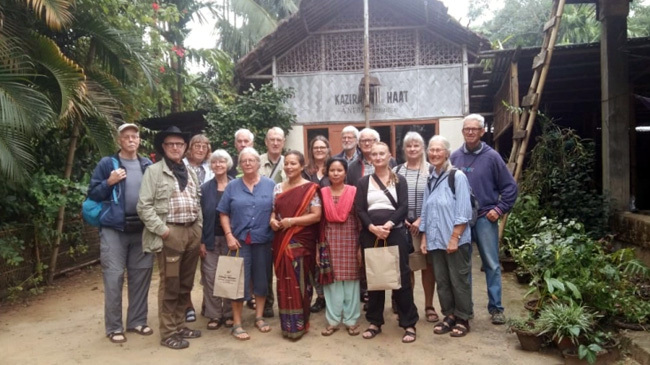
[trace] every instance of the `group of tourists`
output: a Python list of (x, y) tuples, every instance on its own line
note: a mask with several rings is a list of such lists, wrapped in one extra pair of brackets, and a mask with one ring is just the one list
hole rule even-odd
[[(117, 190), (119, 197), (116, 209), (101, 219), (100, 240), (105, 293), (105, 329), (110, 342), (119, 343), (127, 341), (122, 321), (122, 290), (125, 268), (128, 272), (128, 305), (126, 331), (148, 336), (154, 332), (147, 324), (147, 300), (155, 254), (159, 268), (158, 312), (161, 345), (174, 349), (188, 348), (190, 339), (202, 336), (200, 330), (187, 328), (186, 322), (196, 321), (196, 312), (190, 296), (199, 259), (203, 289), (201, 314), (208, 318), (207, 330), (227, 327), (238, 341), (251, 339), (242, 321), (244, 304), (254, 310), (254, 328), (264, 334), (272, 330), (265, 318), (274, 317), (273, 304), (277, 302), (282, 336), (296, 341), (310, 329), (310, 314), (324, 309), (327, 323), (321, 334), (328, 337), (343, 327), (348, 335), (371, 339), (381, 333), (384, 322), (385, 291), (367, 290), (363, 251), (379, 242), (398, 247), (400, 289), (392, 290), (391, 303), (403, 331), (402, 343), (414, 343), (419, 315), (414, 299), (414, 271), (421, 270), (426, 321), (436, 323), (433, 333), (462, 337), (470, 331), (469, 321), (473, 316), (471, 281), (471, 241), (477, 242), (487, 280), (488, 308), (493, 324), (505, 323), (501, 298), (501, 273), (498, 258), (498, 218), (510, 210), (517, 196), (517, 187), (500, 156), (480, 139), (485, 130), (483, 117), (473, 114), (463, 120), (464, 145), (453, 153), (445, 136), (434, 136), (427, 144), (418, 132), (408, 132), (403, 138), (405, 163), (397, 165), (388, 145), (380, 141), (378, 131), (345, 126), (341, 134), (342, 152), (333, 156), (328, 139), (320, 135), (310, 140), (307, 157), (294, 149), (283, 154), (285, 135), (281, 128), (269, 128), (265, 140), (267, 153), (260, 155), (254, 148), (254, 135), (244, 128), (235, 132), (236, 157), (221, 149), (213, 152), (205, 135), (191, 137), (174, 126), (155, 135), (154, 146), (161, 159), (154, 164), (136, 154), (140, 143), (138, 125), (124, 124), (118, 128), (119, 153), (103, 158), (94, 170), (88, 194), (92, 200), (107, 201)], [(244, 296), (232, 300), (212, 295), (220, 257), (228, 255), (244, 258)], [(471, 195), (479, 202), (478, 217), (473, 227)], [(433, 294), (437, 284), (442, 322), (433, 304)], [(360, 331), (361, 302), (366, 312), (367, 329)]]

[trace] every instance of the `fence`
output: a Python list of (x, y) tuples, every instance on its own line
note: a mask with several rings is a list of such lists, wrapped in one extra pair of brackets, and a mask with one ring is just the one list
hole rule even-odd
[[(38, 261), (46, 265), (50, 265), (51, 255), (51, 246), (37, 244), (34, 232), (34, 226), (27, 226), (19, 228), (0, 230), (0, 239), (14, 236), (23, 240), (25, 244), (21, 255), (24, 260), (17, 266), (8, 264), (4, 259), (0, 258), (0, 297), (5, 297), (8, 293), (8, 289), (24, 282), (34, 275)], [(61, 241), (57, 262), (57, 266), (55, 275), (63, 273), (75, 267), (80, 267), (94, 263), (99, 259), (99, 240), (98, 229), (87, 225), (81, 220), (71, 220), (64, 223), (64, 232), (73, 234), (66, 235), (67, 239)], [(82, 242), (88, 248), (81, 254), (75, 248)]]

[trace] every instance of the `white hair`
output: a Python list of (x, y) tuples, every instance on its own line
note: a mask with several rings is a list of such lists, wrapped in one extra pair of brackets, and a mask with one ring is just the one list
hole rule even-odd
[(261, 158), (258, 152), (252, 147), (245, 147), (239, 152), (239, 156), (238, 158), (240, 162), (244, 154), (249, 154), (255, 157), (258, 163), (260, 163), (261, 162)]
[(273, 127), (269, 129), (266, 134), (266, 139), (268, 139), (270, 134), (273, 132), (274, 132), (280, 135), (283, 140), (285, 138), (285, 134), (283, 130), (279, 127)]
[(251, 141), (254, 141), (254, 134), (249, 130), (245, 128), (241, 128), (236, 131), (234, 135), (235, 139), (236, 139), (239, 134), (242, 133), (246, 133)]
[(469, 114), (471, 115), (467, 115), (463, 120), (463, 125), (464, 125), (466, 121), (474, 120), (479, 122), (480, 128), (485, 128), (485, 121), (484, 117), (479, 114)]
[(228, 152), (222, 149), (217, 149), (211, 154), (210, 159), (211, 162), (218, 159), (222, 159), (226, 161), (227, 169), (229, 170), (233, 167), (233, 162), (232, 158)]
[(429, 148), (433, 143), (438, 143), (442, 144), (442, 145), (449, 155), (451, 154), (451, 148), (450, 143), (447, 138), (441, 135), (434, 135), (429, 141), (429, 145), (428, 143)]
[(358, 129), (350, 124), (342, 129), (341, 134), (346, 133), (353, 133), (356, 139), (358, 139), (360, 134)]
[(403, 147), (404, 155), (406, 155), (407, 145), (411, 142), (415, 142), (419, 143), (422, 147), (422, 151), (420, 159), (420, 171), (425, 173), (428, 172), (426, 164), (426, 153), (425, 149), (424, 140), (422, 136), (417, 132), (413, 131), (410, 131), (405, 134), (403, 141)]
[(369, 133), (373, 135), (373, 136), (376, 140), (376, 142), (381, 142), (379, 133), (375, 130), (371, 128), (363, 128), (359, 133), (359, 135), (366, 133)]

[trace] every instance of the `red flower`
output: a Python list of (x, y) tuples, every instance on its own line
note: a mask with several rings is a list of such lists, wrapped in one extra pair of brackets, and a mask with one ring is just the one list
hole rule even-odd
[(165, 71), (166, 71), (164, 66), (160, 66), (159, 68), (159, 72), (161, 73), (165, 73)]
[(227, 141), (223, 141), (222, 144), (223, 146), (227, 146), (228, 144), (228, 142)]
[(151, 161), (154, 162), (156, 162), (156, 158), (155, 160), (156, 155), (153, 151), (149, 156)]
[(153, 4), (152, 2), (152, 7), (154, 11), (158, 11), (160, 7), (159, 4), (158, 4), (154, 2)]
[(185, 51), (183, 47), (175, 45), (170, 49), (174, 52), (180, 57), (184, 57)]

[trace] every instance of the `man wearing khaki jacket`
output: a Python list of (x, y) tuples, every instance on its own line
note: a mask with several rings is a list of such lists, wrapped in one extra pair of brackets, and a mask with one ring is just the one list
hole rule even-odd
[(146, 227), (143, 233), (143, 251), (148, 252), (156, 252), (160, 275), (160, 283), (158, 298), (161, 345), (174, 349), (183, 349), (189, 346), (188, 338), (196, 338), (201, 336), (201, 331), (188, 329), (185, 325), (185, 307), (191, 293), (198, 260), (202, 226), (202, 213), (200, 205), (200, 186), (196, 175), (192, 169), (187, 169), (182, 160), (188, 144), (189, 134), (183, 133), (176, 127), (171, 127), (159, 133), (154, 137), (154, 145), (159, 154), (163, 156), (161, 160), (148, 168), (143, 176), (137, 208), (137, 212)]

